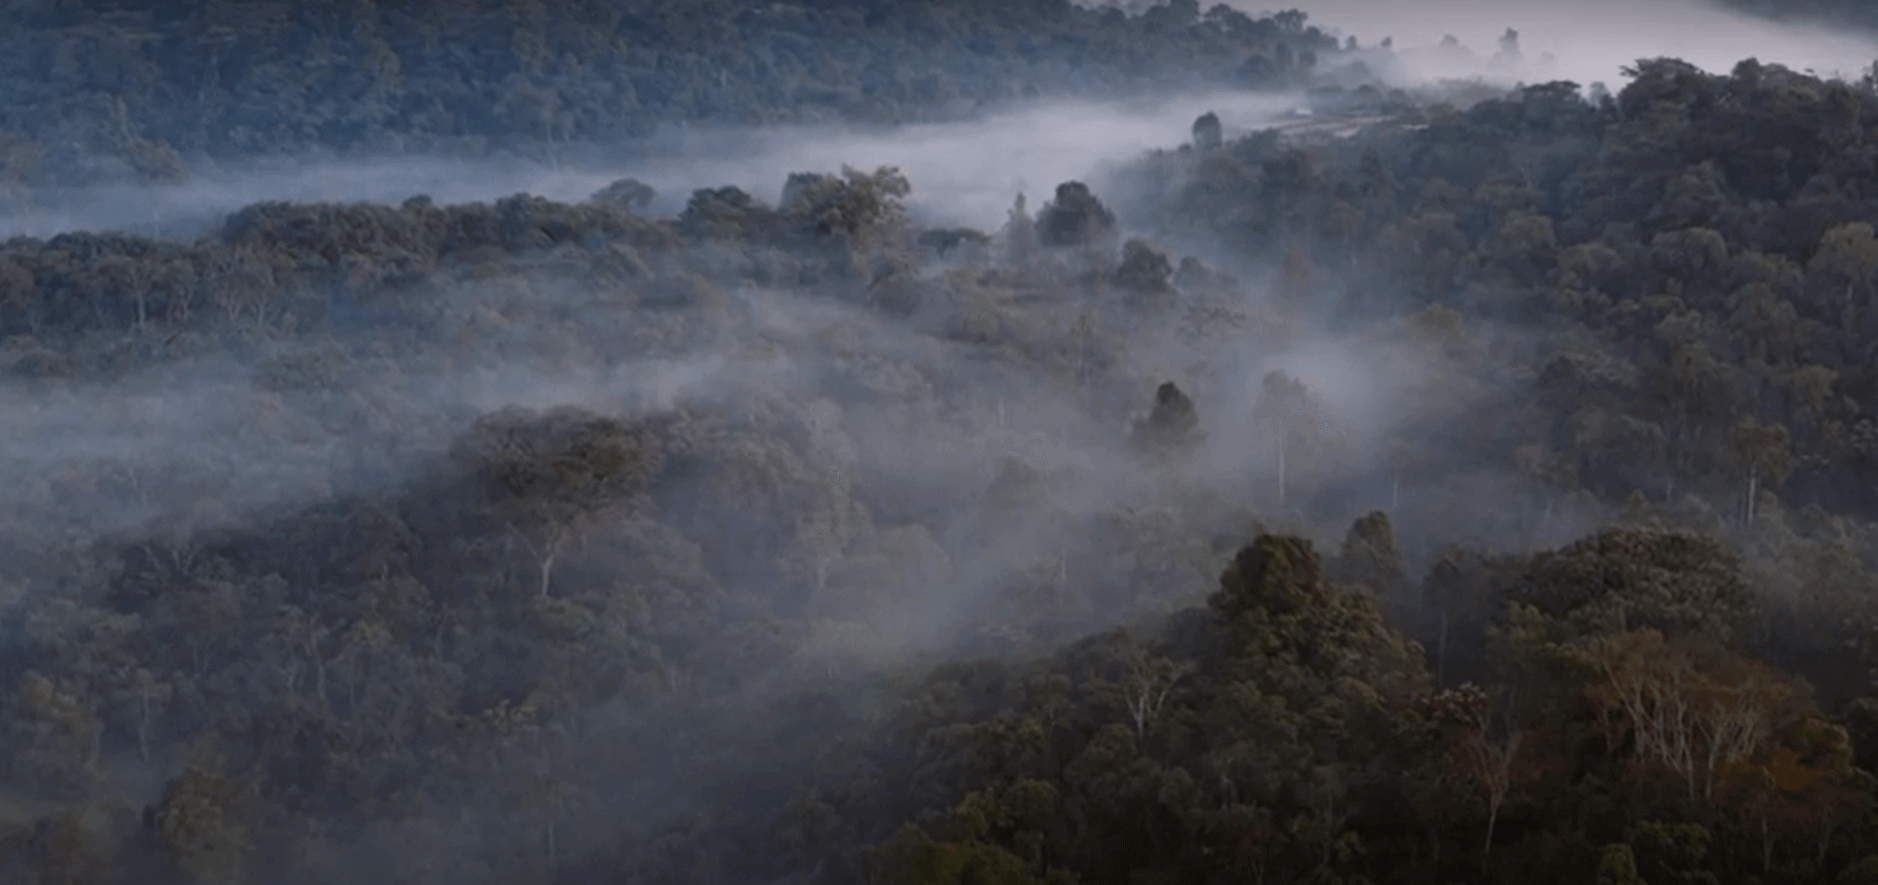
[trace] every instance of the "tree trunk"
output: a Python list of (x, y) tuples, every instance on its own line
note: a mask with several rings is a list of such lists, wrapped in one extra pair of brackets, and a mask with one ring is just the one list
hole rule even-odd
[(1750, 468), (1750, 473), (1747, 494), (1746, 511), (1746, 525), (1752, 527), (1755, 514), (1755, 501), (1758, 479), (1756, 470)]
[(147, 739), (149, 720), (149, 696), (147, 691), (140, 692), (141, 712), (138, 733), (140, 756), (141, 760), (145, 762), (149, 761), (148, 743)]
[(96, 765), (101, 756), (103, 724), (98, 718), (98, 710), (95, 704), (92, 709), (89, 725), (90, 729), (90, 746), (89, 755), (85, 764), (88, 769)]
[(1483, 876), (1487, 875), (1490, 869), (1490, 854), (1493, 841), (1493, 835), (1497, 819), (1497, 814), (1500, 803), (1496, 801), (1490, 804), (1489, 817), (1487, 827), (1485, 844), (1483, 848), (1482, 870)]
[(548, 539), (545, 547), (545, 551), (539, 565), (540, 581), (538, 592), (539, 597), (546, 598), (549, 593), (552, 573), (559, 550), (566, 532), (565, 527), (556, 527)]
[(1440, 832), (1431, 819), (1428, 823), (1428, 832), (1431, 844), (1431, 881), (1438, 881), (1440, 868), (1442, 841)]
[(1773, 841), (1769, 828), (1765, 808), (1762, 809), (1761, 820), (1763, 874), (1767, 873), (1771, 868), (1771, 860)]
[(322, 710), (327, 709), (328, 705), (326, 693), (326, 672), (325, 661), (318, 653), (316, 647), (310, 651), (315, 666), (316, 684), (316, 696), (320, 703)]
[(1285, 501), (1286, 482), (1285, 436), (1281, 431), (1278, 440), (1278, 504), (1283, 505)]
[(1445, 688), (1445, 651), (1448, 628), (1448, 612), (1444, 606), (1440, 614), (1440, 624), (1437, 651), (1437, 685)]

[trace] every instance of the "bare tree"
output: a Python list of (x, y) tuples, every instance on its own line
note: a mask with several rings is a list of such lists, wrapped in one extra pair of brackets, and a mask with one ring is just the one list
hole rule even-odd
[(1158, 716), (1173, 688), (1195, 668), (1192, 662), (1177, 662), (1140, 648), (1134, 648), (1127, 659), (1127, 675), (1121, 686), (1123, 700), (1135, 725), (1138, 737), (1144, 737), (1147, 726)]
[[(315, 694), (322, 707), (326, 707), (326, 670), (329, 656), (323, 646), (331, 631), (314, 616), (297, 606), (289, 605), (282, 608), (277, 626), (280, 637), (298, 654), (303, 655), (315, 672)], [(291, 691), (293, 679), (289, 677), (289, 687)]]
[(1513, 730), (1500, 740), (1490, 740), (1484, 727), (1477, 725), (1464, 733), (1451, 751), (1458, 766), (1481, 790), (1487, 802), (1489, 812), (1482, 859), (1484, 869), (1490, 855), (1497, 818), (1513, 782), (1512, 773), (1523, 736), (1522, 732)]
[(1718, 771), (1755, 757), (1771, 741), (1777, 716), (1797, 696), (1794, 684), (1759, 665), (1731, 656), (1700, 662), (1690, 651), (1668, 645), (1661, 634), (1651, 629), (1606, 638), (1597, 646), (1597, 660), (1606, 681), (1587, 690), (1606, 740), (1614, 746), (1628, 734), (1640, 760), (1669, 768), (1686, 780), (1690, 797), (1711, 798)]

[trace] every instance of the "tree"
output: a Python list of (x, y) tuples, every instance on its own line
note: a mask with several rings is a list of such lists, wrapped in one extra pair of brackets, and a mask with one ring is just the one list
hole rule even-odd
[(1672, 278), (1691, 284), (1706, 281), (1722, 269), (1728, 258), (1728, 249), (1725, 239), (1717, 231), (1706, 228), (1690, 228), (1658, 234), (1650, 241), (1650, 256), (1657, 269)]
[(1284, 302), (1294, 304), (1302, 302), (1310, 295), (1313, 267), (1313, 263), (1301, 247), (1294, 244), (1285, 249), (1281, 263), (1278, 294)]
[(1762, 425), (1747, 417), (1735, 429), (1726, 452), (1726, 459), (1747, 475), (1746, 498), (1744, 505), (1744, 524), (1751, 526), (1754, 521), (1760, 484), (1764, 479), (1777, 486), (1792, 470), (1788, 448), (1789, 436), (1787, 429), (1779, 424)]
[(1614, 843), (1603, 847), (1597, 873), (1597, 885), (1647, 885), (1646, 880), (1642, 879), (1638, 872), (1633, 848), (1628, 843)]
[(1039, 242), (1044, 246), (1061, 247), (1087, 245), (1103, 238), (1115, 228), (1116, 216), (1081, 182), (1071, 181), (1057, 185), (1054, 200), (1046, 203), (1037, 215), (1036, 226)]
[(1068, 885), (1072, 880), (1058, 871), (1043, 880), (1031, 873), (1022, 858), (999, 846), (971, 839), (964, 842), (938, 841), (909, 824), (903, 827), (892, 840), (868, 853), (869, 881), (895, 885)]
[(841, 176), (804, 173), (792, 173), (785, 186), (779, 211), (808, 223), (818, 235), (843, 237), (860, 249), (870, 247), (903, 230), (905, 221), (902, 199), (912, 191), (909, 181), (896, 167), (884, 166), (868, 173), (844, 165)]
[(1164, 299), (1173, 293), (1171, 282), (1173, 269), (1166, 256), (1156, 251), (1145, 240), (1131, 239), (1124, 246), (1123, 257), (1114, 275), (1117, 285), (1134, 293), (1150, 303)]
[(1825, 231), (1809, 264), (1809, 269), (1828, 275), (1843, 285), (1846, 299), (1849, 303), (1857, 292), (1863, 291), (1869, 294), (1874, 280), (1878, 280), (1878, 239), (1871, 224), (1864, 222), (1855, 222), (1836, 226)]
[(1025, 196), (1020, 192), (1016, 197), (1003, 232), (1003, 240), (1007, 263), (1019, 265), (1026, 264), (1034, 254), (1038, 244), (1034, 223), (1026, 207)]
[(124, 702), (134, 706), (139, 757), (143, 761), (148, 762), (150, 757), (150, 738), (153, 714), (161, 711), (174, 695), (174, 684), (166, 681), (160, 681), (145, 667), (137, 667), (120, 676), (119, 696)]
[(1198, 708), (1211, 745), (1207, 764), (1220, 774), (1228, 802), (1273, 806), (1278, 820), (1288, 820), (1293, 839), (1310, 847), (1320, 863), (1333, 868), (1354, 858), (1362, 847), (1356, 833), (1344, 827), (1379, 809), (1363, 785), (1423, 750), (1440, 752), (1434, 747), (1409, 746), (1401, 713), (1429, 690), (1421, 649), (1389, 628), (1370, 597), (1330, 586), (1309, 541), (1263, 534), (1236, 554), (1207, 605), (1222, 632), (1218, 655), (1203, 659), (1211, 697)]
[(1694, 885), (1720, 885), (1714, 874), (1700, 868), (1709, 848), (1712, 836), (1707, 829), (1695, 823), (1671, 824), (1651, 820), (1632, 825), (1626, 832), (1626, 841), (1634, 850), (1639, 872), (1648, 881), (1690, 883)]
[(249, 827), (244, 821), (251, 794), (248, 787), (223, 773), (217, 765), (191, 766), (167, 785), (156, 815), (158, 831), (173, 862), (207, 885), (233, 885), (240, 880), (243, 856), (247, 848)]
[(607, 507), (632, 503), (662, 462), (649, 430), (575, 408), (560, 408), (540, 413), (514, 406), (481, 418), (453, 446), (453, 455), (481, 485), (481, 491), (498, 516), (533, 550), (539, 570), (538, 595), (548, 595), (555, 563), (584, 520)]
[(1516, 63), (1521, 55), (1518, 42), (1518, 31), (1509, 27), (1497, 41), (1499, 50), (1495, 57), (1496, 61), (1507, 63)]
[(1498, 740), (1488, 738), (1488, 718), (1482, 710), (1479, 718), (1466, 729), (1453, 745), (1451, 751), (1456, 766), (1477, 785), (1488, 806), (1488, 815), (1483, 854), (1483, 874), (1490, 858), (1495, 828), (1500, 810), (1514, 781), (1514, 765), (1524, 734), (1515, 727)]
[(1791, 678), (1758, 664), (1726, 653), (1705, 653), (1681, 643), (1671, 645), (1658, 630), (1640, 630), (1603, 638), (1595, 644), (1596, 661), (1604, 680), (1585, 689), (1597, 713), (1600, 729), (1610, 746), (1619, 746), (1627, 737), (1638, 761), (1672, 770), (1686, 782), (1690, 798), (1710, 799), (1720, 776), (1739, 763), (1758, 757), (1774, 736), (1775, 729), (1794, 713), (1803, 691)]
[(373, 665), (382, 661), (383, 657), (394, 653), (392, 634), (375, 611), (353, 621), (340, 638), (338, 650), (331, 663), (345, 685), (348, 714), (358, 719), (364, 710), (360, 688), (365, 688), (364, 698), (369, 699), (371, 695), (370, 675), (376, 669)]
[(795, 521), (797, 552), (817, 595), (827, 592), (832, 569), (841, 559), (855, 538), (869, 527), (865, 512), (847, 495), (843, 481), (835, 480), (818, 490), (811, 492), (813, 499), (805, 503)]
[(656, 196), (656, 191), (648, 185), (631, 177), (616, 180), (589, 197), (590, 201), (629, 212), (638, 212), (647, 207)]
[(763, 240), (775, 234), (778, 225), (778, 213), (735, 186), (715, 189), (702, 189), (694, 191), (679, 219), (680, 228), (699, 236), (734, 240), (745, 239)]
[(1145, 738), (1147, 727), (1160, 713), (1174, 687), (1197, 667), (1193, 661), (1177, 662), (1137, 646), (1129, 648), (1125, 658), (1126, 672), (1119, 686), (1121, 698), (1135, 728), (1137, 738)]
[(326, 673), (332, 654), (325, 649), (326, 641), (331, 635), (331, 630), (314, 615), (297, 606), (283, 606), (275, 628), (277, 637), (287, 646), (293, 670), (287, 681), (288, 692), (294, 692), (294, 678), (298, 671), (299, 656), (303, 655), (314, 669), (316, 696), (323, 710), (328, 706), (326, 691)]
[(1222, 145), (1223, 137), (1220, 119), (1214, 112), (1210, 111), (1195, 120), (1192, 129), (1192, 138), (1195, 149), (1202, 152), (1214, 151)]
[(1566, 627), (1570, 636), (1586, 637), (1649, 626), (1673, 636), (1699, 636), (1718, 644), (1733, 641), (1755, 616), (1755, 600), (1740, 575), (1738, 560), (1716, 540), (1690, 533), (1639, 528), (1618, 528), (1599, 532), (1559, 550), (1538, 553), (1497, 591), (1501, 601), (1527, 604)]
[(1280, 371), (1273, 371), (1263, 380), (1260, 399), (1254, 410), (1254, 421), (1267, 428), (1274, 441), (1277, 473), (1277, 500), (1282, 506), (1286, 493), (1286, 452), (1295, 433), (1295, 419), (1301, 413), (1304, 394), (1303, 385), (1291, 379)]
[(1289, 149), (1269, 158), (1261, 166), (1262, 198), (1265, 217), (1279, 222), (1281, 232), (1286, 240), (1303, 228), (1302, 221), (1313, 216), (1325, 182), (1324, 170), (1315, 155), (1303, 149)]
[(1811, 710), (1801, 710), (1793, 727), (1782, 729), (1777, 742), (1756, 758), (1735, 763), (1718, 777), (1718, 791), (1742, 829), (1760, 835), (1760, 864), (1764, 873), (1773, 871), (1776, 844), (1783, 840), (1802, 848), (1815, 871), (1824, 866), (1839, 828), (1870, 813), (1872, 775), (1852, 765), (1849, 734), (1844, 727), (1831, 724)]
[(1135, 424), (1132, 432), (1136, 445), (1153, 452), (1168, 452), (1188, 450), (1200, 442), (1203, 436), (1198, 429), (1198, 419), (1192, 400), (1170, 380), (1160, 385), (1156, 392), (1155, 403), (1149, 415)]
[[(1339, 434), (1304, 385), (1279, 370), (1267, 374), (1261, 385), (1261, 393), (1253, 411), (1253, 420), (1273, 442), (1277, 475), (1277, 500), (1281, 505), (1285, 502), (1294, 466), (1299, 463), (1308, 468), (1321, 464), (1341, 451)], [(1296, 446), (1308, 442), (1309, 446), (1301, 460), (1292, 452)]]
[(1387, 514), (1381, 511), (1371, 511), (1353, 522), (1345, 537), (1334, 571), (1338, 579), (1365, 585), (1383, 599), (1396, 599), (1407, 587), (1407, 569), (1397, 545), (1391, 522)]

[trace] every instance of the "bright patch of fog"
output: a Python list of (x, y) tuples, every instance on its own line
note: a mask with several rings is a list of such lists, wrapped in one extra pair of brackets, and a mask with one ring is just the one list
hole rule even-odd
[[(1229, 136), (1283, 122), (1303, 101), (1297, 94), (1227, 91), (1129, 102), (1060, 101), (1009, 108), (972, 121), (869, 128), (783, 126), (727, 129), (683, 127), (644, 142), (612, 147), (561, 148), (561, 161), (544, 163), (511, 156), (475, 160), (424, 155), (261, 162), (220, 169), (199, 169), (188, 183), (156, 187), (109, 185), (0, 194), (0, 239), (20, 235), (47, 237), (72, 230), (122, 230), (156, 236), (191, 237), (215, 225), (226, 214), (259, 201), (375, 200), (394, 203), (422, 193), (441, 203), (489, 201), (521, 191), (561, 201), (579, 201), (619, 177), (636, 177), (660, 191), (654, 211), (676, 214), (695, 188), (734, 186), (773, 203), (789, 173), (898, 165), (915, 185), (909, 206), (920, 223), (994, 229), (1002, 224), (1015, 194), (1023, 191), (1037, 206), (1063, 180), (1097, 180), (1106, 165), (1186, 141), (1194, 118), (1209, 110), (1219, 113)], [(1359, 58), (1372, 73), (1401, 88), (1472, 77), (1503, 85), (1564, 79), (1621, 88), (1620, 68), (1646, 57), (1672, 56), (1721, 74), (1748, 56), (1825, 76), (1855, 77), (1878, 56), (1878, 40), (1867, 34), (1756, 19), (1694, 0), (1583, 0), (1573, 3), (1482, 3), (1472, 0), (1385, 4), (1361, 0), (1296, 0), (1315, 26), (1359, 39), (1360, 54), (1326, 54), (1319, 66), (1327, 74)], [(1503, 53), (1499, 42), (1509, 28), (1518, 32), (1518, 54)], [(1229, 4), (1254, 14), (1266, 11), (1258, 0), (1230, 0)], [(1394, 38), (1392, 54), (1374, 49), (1383, 37)]]
[[(1870, 34), (1755, 18), (1694, 0), (1592, 0), (1486, 3), (1475, 0), (1423, 0), (1411, 3), (1379, 3), (1372, 0), (1297, 0), (1288, 4), (1308, 14), (1310, 24), (1356, 38), (1361, 48), (1373, 48), (1384, 38), (1392, 38), (1397, 62), (1391, 67), (1369, 62), (1377, 74), (1405, 87), (1442, 79), (1482, 78), (1504, 84), (1569, 80), (1584, 84), (1603, 82), (1614, 91), (1625, 82), (1618, 70), (1643, 58), (1674, 56), (1713, 73), (1728, 73), (1738, 61), (1750, 57), (1827, 77), (1855, 78), (1878, 57), (1878, 40)], [(1519, 60), (1500, 58), (1499, 41), (1509, 27), (1518, 32)], [(1263, 4), (1246, 0), (1228, 0), (1230, 5), (1255, 14)], [(1452, 35), (1461, 47), (1441, 47), (1444, 38)]]
[[(783, 127), (738, 133), (736, 149), (722, 151), (723, 134), (697, 132), (663, 138), (647, 168), (631, 173), (660, 191), (665, 210), (677, 211), (693, 187), (734, 185), (773, 202), (790, 172), (827, 170), (840, 162), (863, 168), (899, 166), (915, 186), (908, 207), (925, 222), (994, 229), (1003, 223), (1016, 193), (1026, 192), (1036, 206), (1061, 182), (1089, 178), (1108, 164), (1188, 141), (1195, 118), (1212, 110), (1229, 129), (1249, 130), (1276, 122), (1302, 102), (1301, 96), (1241, 91), (1130, 102), (1059, 102), (1001, 112), (973, 122), (911, 125), (888, 130), (829, 131)], [(609, 182), (608, 175), (561, 173), (534, 181), (531, 192), (580, 198)]]
[(470, 160), (422, 156), (254, 164), (242, 169), (204, 172), (185, 184), (144, 188), (124, 186), (48, 190), (28, 195), (29, 202), (0, 199), (0, 239), (17, 235), (48, 237), (70, 230), (123, 230), (154, 236), (191, 237), (242, 207), (265, 200), (398, 202), (423, 193), (441, 204), (491, 200), (522, 192), (566, 202), (580, 201), (618, 178), (635, 177), (659, 191), (653, 212), (676, 215), (695, 189), (734, 186), (774, 204), (791, 172), (835, 172), (844, 164), (862, 168), (898, 165), (914, 185), (908, 208), (920, 223), (996, 230), (1003, 222), (1017, 192), (1027, 193), (1034, 209), (1063, 181), (1091, 179), (1111, 164), (1190, 140), (1193, 120), (1210, 110), (1219, 114), (1229, 136), (1276, 122), (1303, 102), (1297, 94), (1233, 91), (1144, 101), (1062, 102), (1011, 108), (974, 121), (909, 125), (894, 128), (782, 127), (726, 129), (687, 128), (617, 149), (587, 149), (582, 161), (547, 164), (517, 158)]

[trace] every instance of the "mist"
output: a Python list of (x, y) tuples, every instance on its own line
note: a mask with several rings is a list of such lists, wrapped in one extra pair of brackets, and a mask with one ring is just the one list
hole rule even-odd
[[(988, 658), (994, 694), (1020, 694), (1001, 671), (1156, 625), (1178, 612), (1203, 621), (1227, 567), (1254, 537), (1292, 535), (1335, 550), (1356, 518), (1379, 512), (1392, 579), (1338, 573), (1334, 615), (1374, 637), (1426, 637), (1437, 604), (1410, 584), (1455, 543), (1511, 553), (1558, 546), (1609, 522), (1615, 506), (1578, 486), (1577, 469), (1610, 471), (1609, 437), (1657, 417), (1545, 402), (1534, 377), (1570, 342), (1598, 354), (1587, 320), (1518, 320), (1568, 297), (1549, 215), (1529, 255), (1507, 244), (1550, 209), (1547, 195), (1468, 181), (1443, 197), (1425, 170), (1452, 142), (1417, 142), (1422, 125), (1365, 130), (1378, 175), (1336, 140), (1297, 163), (1292, 142), (1234, 137), (1302, 122), (1312, 97), (1296, 67), (1275, 88), (1005, 104), (972, 120), (893, 126), (672, 126), (630, 143), (551, 142), (526, 156), (305, 155), (192, 167), (182, 183), (7, 190), (0, 239), (116, 229), (163, 239), (155, 248), (103, 237), (5, 244), (0, 299), (16, 332), (0, 349), (0, 487), (10, 489), (0, 537), (0, 653), (51, 674), (92, 710), (22, 688), (20, 784), (0, 783), (0, 824), (29, 823), (57, 803), (129, 803), (179, 833), (189, 785), (228, 772), (276, 787), (254, 829), (346, 881), (684, 882), (825, 884), (822, 856), (856, 855), (913, 810), (816, 793), (829, 770), (876, 766), (854, 780), (945, 782), (953, 730), (908, 741), (895, 717), (973, 706), (978, 688), (911, 690), (932, 663)], [(1438, 87), (1443, 80), (1620, 82), (1619, 67), (1662, 54), (1724, 72), (1743, 57), (1852, 74), (1878, 50), (1869, 38), (1757, 21), (1693, 3), (1389, 7), (1332, 0), (1307, 6), (1312, 24), (1359, 37), (1357, 53), (1322, 53), (1319, 74), (1359, 61), (1395, 87)], [(823, 179), (830, 202), (773, 213), (733, 206), (705, 224), (673, 224), (696, 190), (737, 187), (772, 207), (791, 173), (900, 169), (911, 194), (863, 177)], [(1038, 219), (1066, 181), (1084, 181), (1115, 218), (1046, 244), (1012, 208), (1020, 193)], [(624, 177), (656, 189), (649, 207), (483, 204), (521, 192), (573, 205)], [(129, 825), (113, 839), (180, 857), (221, 845)], [(1561, 137), (1588, 189), (1624, 178), (1589, 174), (1616, 152)], [(1053, 719), (1038, 732), (1046, 757), (1098, 730)], [(1339, 662), (1331, 701), (1395, 652)], [(848, 832), (808, 837), (784, 828), (791, 817), (859, 820)], [(1190, 145), (1196, 116), (1220, 116), (1226, 144)], [(1229, 759), (1180, 790), (1234, 790)], [(946, 248), (919, 234), (956, 225), (989, 235)], [(1210, 677), (1181, 684), (1171, 703), (1204, 708)], [(1248, 722), (1283, 707), (1282, 691), (1253, 690)], [(1725, 502), (1736, 478), (1718, 467), (1700, 493)], [(724, 874), (725, 848), (777, 854)], [(1573, 107), (1560, 125), (1605, 126), (1609, 113)], [(1323, 706), (1284, 728), (1356, 718)], [(1373, 118), (1351, 115), (1318, 130), (1339, 139)], [(1519, 31), (1519, 57), (1491, 58), (1506, 28)], [(1498, 173), (1462, 154), (1454, 177)], [(1134, 739), (1158, 742), (1135, 699)], [(1449, 215), (1429, 205), (1523, 205)], [(1047, 769), (1110, 764), (1080, 752)], [(176, 713), (150, 705), (173, 682)], [(234, 735), (226, 766), (210, 749)]]
[(265, 200), (397, 202), (424, 193), (439, 203), (465, 203), (527, 193), (563, 202), (578, 202), (620, 177), (638, 178), (659, 192), (651, 211), (675, 216), (696, 189), (734, 186), (773, 204), (790, 173), (897, 165), (916, 185), (908, 206), (919, 223), (995, 230), (1020, 191), (1040, 202), (1058, 182), (1090, 178), (1108, 165), (1185, 140), (1195, 117), (1216, 111), (1231, 134), (1243, 133), (1281, 120), (1303, 101), (1301, 93), (1224, 91), (1129, 100), (1025, 102), (970, 121), (916, 124), (893, 128), (795, 125), (767, 127), (678, 126), (645, 140), (615, 145), (562, 145), (548, 158), (410, 156), (278, 159), (225, 169), (204, 165), (184, 184), (41, 189), (1, 202), (0, 238), (22, 235), (46, 238), (68, 230), (121, 230), (150, 236), (190, 238), (215, 225), (229, 212)]
[[(1357, 38), (1360, 48), (1373, 49), (1383, 38), (1392, 38), (1396, 60), (1367, 59), (1374, 72), (1398, 86), (1409, 87), (1444, 79), (1481, 78), (1500, 85), (1568, 80), (1585, 85), (1604, 82), (1614, 93), (1624, 81), (1619, 70), (1641, 58), (1676, 57), (1713, 73), (1725, 73), (1749, 57), (1826, 77), (1857, 78), (1878, 56), (1878, 37), (1842, 28), (1769, 21), (1694, 0), (1590, 0), (1568, 3), (1529, 2), (1483, 3), (1472, 0), (1435, 0), (1425, 3), (1375, 3), (1364, 0), (1299, 0), (1292, 6), (1308, 14), (1313, 25)], [(1519, 59), (1498, 58), (1498, 42), (1508, 27), (1518, 32)], [(1267, 5), (1233, 0), (1227, 4), (1252, 14)], [(1444, 49), (1440, 43), (1451, 34), (1461, 47)]]

